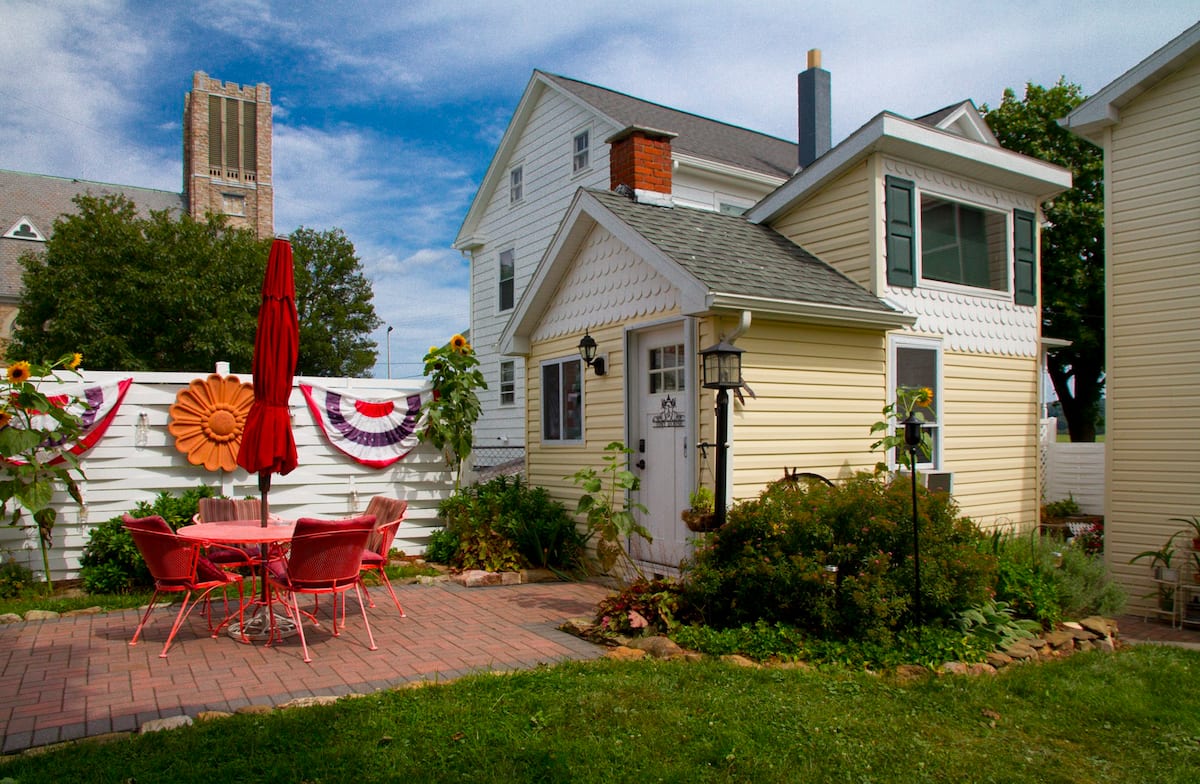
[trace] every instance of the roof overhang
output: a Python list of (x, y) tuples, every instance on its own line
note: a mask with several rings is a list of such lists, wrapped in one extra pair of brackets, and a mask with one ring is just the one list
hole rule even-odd
[(1121, 109), (1163, 79), (1178, 71), (1200, 53), (1200, 22), (1198, 22), (1096, 93), (1059, 121), (1060, 125), (1099, 145), (1103, 137), (1103, 130), (1119, 122)]
[(754, 315), (769, 318), (773, 320), (835, 326), (877, 329), (893, 329), (913, 325), (918, 316), (897, 311), (887, 312), (818, 303), (809, 303), (733, 294), (714, 293), (710, 296), (708, 311), (751, 311)]
[(795, 176), (749, 211), (746, 217), (754, 223), (768, 223), (802, 201), (823, 184), (835, 178), (869, 155), (884, 154), (906, 161), (954, 173), (980, 182), (1031, 195), (1042, 201), (1070, 188), (1072, 180), (1070, 170), (996, 146), (979, 142), (885, 112), (878, 115), (837, 146)]

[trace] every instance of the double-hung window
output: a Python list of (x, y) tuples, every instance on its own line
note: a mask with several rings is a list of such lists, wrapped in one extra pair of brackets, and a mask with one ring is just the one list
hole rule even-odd
[(523, 166), (517, 166), (510, 170), (510, 204), (515, 204), (523, 201)]
[(499, 254), (498, 287), (498, 310), (502, 312), (513, 309), (515, 302), (515, 258), (513, 249), (506, 249)]
[(512, 406), (515, 402), (515, 362), (510, 360), (500, 362), (499, 393), (500, 404), (503, 406)]
[[(941, 459), (942, 421), (942, 358), (940, 341), (899, 336), (892, 338), (890, 345), (890, 361), (893, 383), (891, 398), (895, 402), (897, 389), (914, 389), (927, 388), (933, 392), (932, 405), (917, 408), (915, 412), (922, 421), (921, 430), (930, 436), (931, 449), (917, 448), (917, 465), (919, 469), (934, 470), (940, 468)], [(908, 458), (902, 447), (891, 458), (894, 464), (904, 468), (908, 465)]]
[(581, 358), (576, 357), (544, 362), (541, 367), (542, 438), (544, 443), (580, 443), (583, 439), (583, 364)]
[(577, 173), (589, 168), (590, 164), (590, 130), (585, 129), (575, 134), (573, 138), (572, 173)]

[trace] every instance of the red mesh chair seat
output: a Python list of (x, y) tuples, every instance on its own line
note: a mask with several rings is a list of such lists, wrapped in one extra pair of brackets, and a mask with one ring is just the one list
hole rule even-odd
[[(315, 614), (300, 611), (298, 597), (302, 593), (318, 595), (327, 593), (337, 596), (353, 588), (356, 592), (369, 641), (369, 650), (377, 650), (366, 614), (360, 573), (361, 555), (375, 523), (374, 516), (365, 515), (344, 520), (327, 520), (300, 518), (297, 522), (286, 559), (267, 563), (266, 577), (271, 588), (286, 593), (286, 603), (300, 633), (305, 662), (311, 662), (303, 627), (303, 615), (317, 623)], [(340, 636), (335, 601), (333, 615), (333, 636)]]
[[(366, 514), (375, 516), (377, 523), (363, 552), (360, 567), (362, 571), (372, 571), (378, 574), (389, 593), (401, 617), (407, 616), (399, 601), (386, 573), (392, 543), (407, 510), (408, 501), (382, 496), (374, 496), (369, 503)], [(374, 608), (374, 603), (370, 600), (370, 606)]]
[[(225, 620), (213, 629), (209, 596), (216, 589), (236, 585), (239, 597), (238, 604), (240, 619), (243, 593), (243, 579), (240, 575), (226, 571), (202, 555), (200, 545), (179, 538), (161, 516), (137, 518), (124, 514), (123, 525), (129, 532), (142, 555), (155, 581), (155, 589), (150, 602), (137, 627), (129, 645), (135, 645), (155, 605), (158, 596), (163, 593), (185, 593), (183, 600), (160, 656), (166, 659), (169, 648), (181, 625), (198, 603), (204, 603), (210, 633), (216, 638), (220, 629), (233, 618), (227, 610)], [(193, 592), (197, 594), (195, 601), (191, 601)]]

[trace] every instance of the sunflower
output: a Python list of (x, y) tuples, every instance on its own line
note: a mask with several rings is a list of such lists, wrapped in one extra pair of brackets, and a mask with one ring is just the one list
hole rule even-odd
[(927, 407), (932, 404), (934, 396), (933, 390), (929, 387), (920, 387), (917, 391), (914, 397), (914, 403), (920, 406)]
[(83, 355), (77, 352), (72, 354), (71, 358), (66, 365), (67, 369), (73, 371), (77, 369), (82, 361)]
[(450, 341), (450, 345), (453, 350), (462, 353), (468, 346), (466, 338), (460, 334), (455, 334)]
[(246, 419), (253, 401), (253, 387), (234, 376), (223, 377), (213, 374), (205, 380), (195, 379), (177, 394), (176, 401), (169, 409), (171, 420), (168, 430), (175, 437), (177, 450), (186, 455), (189, 463), (202, 466), (211, 471), (220, 469), (232, 472), (237, 466), (236, 459)]
[(31, 367), (29, 362), (25, 361), (18, 361), (9, 366), (7, 372), (7, 377), (10, 382), (15, 383), (22, 383), (28, 381), (31, 376)]

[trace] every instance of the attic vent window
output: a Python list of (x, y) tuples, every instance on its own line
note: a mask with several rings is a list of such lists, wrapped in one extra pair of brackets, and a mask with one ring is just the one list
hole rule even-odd
[(41, 234), (28, 217), (21, 217), (3, 236), (6, 238), (41, 242), (45, 242), (46, 238)]

